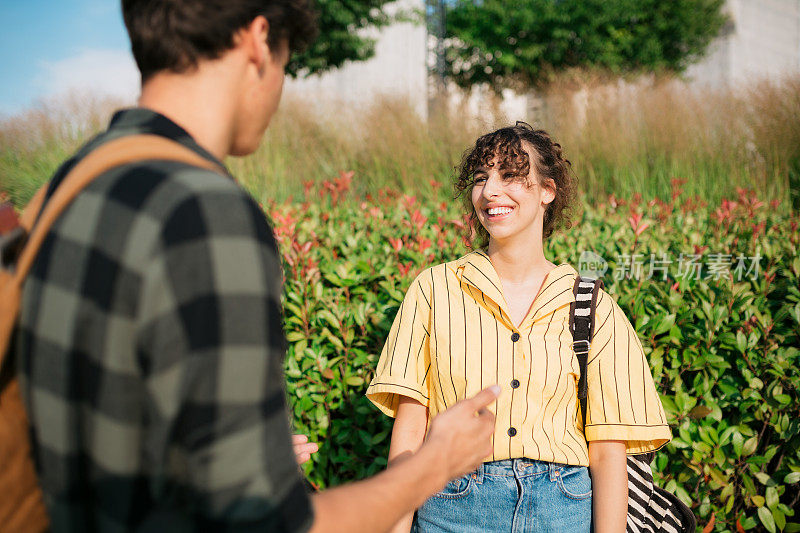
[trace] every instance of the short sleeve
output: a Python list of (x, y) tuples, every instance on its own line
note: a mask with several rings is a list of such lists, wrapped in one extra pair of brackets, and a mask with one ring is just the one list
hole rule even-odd
[(400, 396), (406, 396), (414, 399), (427, 406), (430, 398), (428, 376), (430, 368), (430, 322), (431, 310), (429, 284), (422, 280), (427, 277), (420, 275), (411, 284), (394, 320), (379, 360), (375, 375), (367, 391), (367, 396), (382, 412), (391, 417), (396, 417)]
[(588, 385), (587, 418), (585, 432), (586, 440), (625, 440), (628, 454), (645, 453), (659, 449), (671, 440), (671, 432), (647, 361), (637, 334), (622, 310), (609, 294), (601, 290), (598, 297), (595, 321), (595, 331), (589, 352), (587, 374)]

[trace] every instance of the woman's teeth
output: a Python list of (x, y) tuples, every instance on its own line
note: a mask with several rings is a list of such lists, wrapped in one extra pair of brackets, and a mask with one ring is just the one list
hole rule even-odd
[(512, 211), (512, 208), (508, 207), (497, 207), (495, 208), (490, 208), (486, 211), (490, 216), (501, 215), (508, 213)]

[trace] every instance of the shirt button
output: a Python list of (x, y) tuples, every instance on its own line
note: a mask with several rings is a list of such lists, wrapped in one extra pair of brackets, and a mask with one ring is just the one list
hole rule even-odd
[(510, 437), (514, 437), (517, 433), (517, 431), (514, 427), (510, 427), (507, 432)]
[(520, 384), (519, 380), (515, 379), (514, 378), (511, 382), (511, 387), (515, 389), (519, 387), (520, 385)]
[(518, 332), (514, 332), (513, 334), (512, 332), (511, 338), (512, 342), (517, 342), (520, 338), (520, 336)]

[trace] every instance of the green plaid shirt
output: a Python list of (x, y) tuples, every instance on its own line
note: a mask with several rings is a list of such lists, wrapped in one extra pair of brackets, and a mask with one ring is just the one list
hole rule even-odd
[[(229, 177), (175, 162), (147, 161), (118, 167), (102, 175), (75, 199), (52, 229), (25, 284), (20, 324), (15, 335), (15, 359), (32, 425), (34, 454), (54, 531), (306, 531), (312, 523), (311, 505), (304, 490), (291, 446), (282, 366), (286, 350), (282, 327), (280, 258), (271, 229), (256, 203)], [(67, 171), (90, 150), (113, 138), (145, 132), (172, 138), (214, 161), (184, 130), (162, 115), (141, 108), (117, 112), (107, 131), (93, 140), (55, 174), (50, 189), (54, 190)]]

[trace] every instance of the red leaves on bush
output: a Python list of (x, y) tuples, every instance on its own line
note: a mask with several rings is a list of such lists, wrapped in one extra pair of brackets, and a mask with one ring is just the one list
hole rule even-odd
[(757, 224), (752, 224), (753, 233), (752, 234), (751, 239), (755, 242), (759, 235), (763, 233), (766, 226), (766, 222), (763, 221)]
[(636, 237), (640, 236), (643, 231), (649, 227), (650, 223), (641, 223), (643, 215), (640, 213), (634, 213), (627, 219)]
[(311, 249), (313, 242), (309, 241), (301, 245), (296, 241), (292, 241), (292, 247), (298, 255), (307, 255)]
[(338, 177), (334, 181), (337, 191), (343, 193), (349, 191), (351, 187), (352, 183), (352, 179), (354, 175), (354, 171), (340, 171)]
[(419, 209), (415, 209), (413, 213), (411, 213), (411, 221), (414, 226), (418, 231), (423, 228), (428, 219), (420, 213)]
[(710, 519), (706, 526), (703, 528), (702, 532), (705, 533), (709, 533), (712, 531), (715, 524), (715, 512), (712, 512), (711, 518)]
[(271, 218), (273, 222), (273, 231), (278, 242), (283, 243), (286, 238), (293, 238), (295, 233), (297, 220), (295, 219), (291, 210), (284, 212), (282, 212), (276, 209), (271, 212)]
[(313, 180), (305, 180), (304, 182), (303, 180), (304, 193), (304, 197), (308, 200), (311, 192), (314, 187), (315, 184)]
[[(321, 183), (322, 187), (320, 190), (320, 197), (323, 198), (327, 196), (333, 203), (340, 201), (351, 188), (354, 171), (340, 171), (338, 176), (332, 180), (325, 180)], [(310, 187), (305, 189), (307, 194), (310, 191)], [(305, 188), (307, 182), (303, 184)]]
[(423, 252), (432, 246), (432, 243), (430, 239), (422, 237), (420, 237), (417, 241), (417, 245), (420, 252)]
[(400, 238), (395, 238), (389, 237), (388, 239), (392, 248), (393, 248), (396, 253), (400, 251), (403, 247), (403, 240)]
[(683, 192), (682, 186), (688, 181), (684, 178), (671, 178), (671, 198), (673, 203)]
[(406, 210), (411, 211), (411, 208), (416, 204), (417, 200), (416, 196), (412, 196), (404, 194), (401, 199), (401, 201), (406, 209)]

